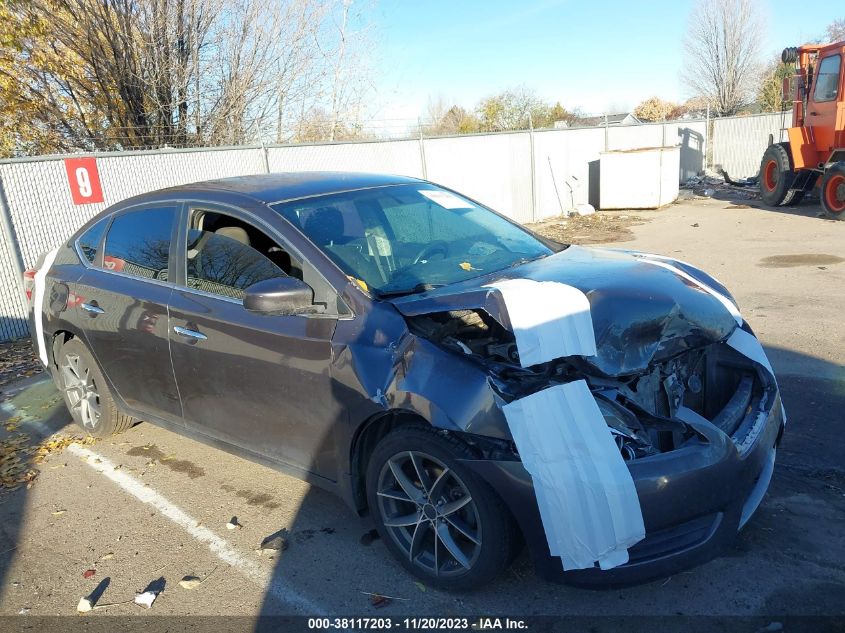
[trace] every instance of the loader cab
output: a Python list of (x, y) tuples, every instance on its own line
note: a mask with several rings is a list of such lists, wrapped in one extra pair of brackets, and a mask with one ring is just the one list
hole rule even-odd
[(843, 146), (845, 139), (841, 139), (843, 132), (843, 116), (845, 116), (845, 103), (842, 98), (843, 80), (843, 71), (845, 67), (843, 60), (842, 47), (831, 50), (821, 49), (814, 65), (812, 84), (808, 96), (805, 126), (812, 130), (812, 136), (817, 151), (823, 155), (829, 154), (834, 148)]

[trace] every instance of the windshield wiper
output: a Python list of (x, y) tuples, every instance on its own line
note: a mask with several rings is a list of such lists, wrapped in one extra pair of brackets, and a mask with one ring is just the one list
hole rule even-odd
[(377, 290), (376, 292), (379, 298), (393, 297), (420, 293), (439, 288), (444, 286), (446, 284), (440, 284), (420, 283), (409, 289), (408, 288), (397, 290), (389, 290), (385, 291)]

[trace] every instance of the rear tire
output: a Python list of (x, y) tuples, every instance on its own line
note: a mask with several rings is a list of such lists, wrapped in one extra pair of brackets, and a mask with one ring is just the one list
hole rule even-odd
[(119, 412), (107, 383), (90, 351), (79, 339), (73, 338), (61, 345), (57, 358), (58, 362), (57, 381), (68, 409), (75, 422), (88, 434), (95, 437), (106, 437), (129, 429), (137, 420)]
[(476, 589), (494, 580), (511, 562), (521, 541), (514, 521), (507, 508), (489, 485), (460, 460), (476, 458), (466, 446), (451, 437), (441, 435), (423, 426), (402, 426), (385, 436), (374, 449), (367, 467), (367, 498), (369, 507), (382, 541), (407, 571), (428, 585), (442, 589), (459, 590)]
[(821, 197), (822, 206), (828, 218), (839, 220), (845, 220), (845, 161), (841, 161), (833, 164), (825, 171), (822, 181), (820, 199)]
[(771, 207), (792, 204), (796, 192), (790, 190), (795, 179), (795, 173), (793, 169), (788, 143), (779, 143), (768, 146), (761, 162), (759, 182), (762, 201)]

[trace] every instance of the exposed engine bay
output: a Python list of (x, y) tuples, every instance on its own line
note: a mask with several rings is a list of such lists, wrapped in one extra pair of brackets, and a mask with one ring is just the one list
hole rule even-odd
[(588, 384), (625, 460), (638, 459), (674, 450), (689, 443), (706, 441), (693, 425), (678, 418), (679, 409), (691, 410), (705, 422), (715, 425), (739, 444), (771, 397), (774, 387), (749, 359), (722, 342), (686, 350), (668, 359), (654, 362), (642, 371), (616, 376), (604, 376), (581, 357), (564, 358), (525, 368), (521, 367), (514, 335), (482, 309), (449, 311), (406, 317), (412, 332), (483, 365), (491, 377), (491, 386), (504, 401), (510, 402), (551, 386), (583, 378)]

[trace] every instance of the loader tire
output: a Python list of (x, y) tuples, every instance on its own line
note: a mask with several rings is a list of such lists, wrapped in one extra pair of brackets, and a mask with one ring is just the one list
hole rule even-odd
[(821, 198), (822, 206), (828, 218), (839, 220), (845, 220), (845, 161), (840, 161), (830, 166), (825, 172), (822, 180), (821, 189)]
[(764, 203), (770, 206), (778, 206), (792, 204), (796, 192), (790, 190), (795, 179), (788, 143), (777, 143), (769, 146), (764, 153), (760, 169), (760, 185), (761, 197)]

